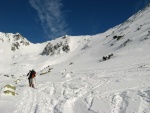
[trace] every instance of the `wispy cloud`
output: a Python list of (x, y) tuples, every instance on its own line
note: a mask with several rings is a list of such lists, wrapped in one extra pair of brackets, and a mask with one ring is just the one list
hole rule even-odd
[(67, 33), (67, 25), (65, 21), (64, 14), (62, 10), (63, 4), (62, 5), (62, 0), (29, 0), (29, 2), (34, 9), (38, 12), (38, 16), (41, 22), (42, 27), (43, 27), (45, 32), (48, 36), (48, 37), (52, 39), (63, 35)]

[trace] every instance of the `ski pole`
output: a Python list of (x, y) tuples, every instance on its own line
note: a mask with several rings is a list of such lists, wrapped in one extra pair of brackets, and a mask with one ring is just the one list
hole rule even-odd
[(37, 90), (38, 88), (38, 84), (35, 78), (34, 79), (34, 80), (36, 84), (35, 83)]

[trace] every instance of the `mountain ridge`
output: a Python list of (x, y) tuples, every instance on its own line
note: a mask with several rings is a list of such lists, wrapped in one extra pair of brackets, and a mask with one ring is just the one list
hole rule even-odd
[[(150, 4), (148, 6), (134, 15), (130, 17), (127, 21), (112, 28), (103, 33), (98, 34), (90, 36), (91, 35), (77, 36), (70, 36), (66, 35), (53, 40), (42, 43), (34, 44), (30, 42), (25, 38), (18, 33), (14, 34), (10, 33), (0, 33), (0, 39), (1, 47), (0, 51), (1, 55), (5, 55), (9, 56), (8, 60), (9, 62), (7, 63), (11, 64), (11, 62), (17, 62), (18, 58), (19, 59), (24, 59), (28, 61), (26, 62), (31, 61), (31, 64), (29, 65), (33, 65), (32, 60), (35, 62), (35, 58), (40, 61), (41, 60), (45, 62), (50, 61), (51, 61), (50, 65), (58, 64), (55, 62), (64, 62), (68, 60), (68, 62), (74, 62), (76, 61), (73, 60), (78, 59), (76, 62), (80, 61), (80, 58), (84, 59), (84, 57), (89, 56), (86, 58), (91, 60), (91, 61), (96, 59), (101, 61), (103, 57), (112, 54), (115, 56), (118, 54), (118, 51), (122, 51), (127, 48), (129, 52), (132, 48), (136, 48), (143, 47), (141, 44), (145, 43), (145, 40), (149, 41), (150, 30), (150, 22), (148, 18), (150, 18), (149, 8)], [(0, 61), (3, 61), (6, 58), (2, 57)], [(42, 67), (37, 70), (41, 70), (44, 66), (40, 66)], [(37, 66), (33, 66), (29, 67), (31, 68), (33, 68)], [(39, 63), (39, 64), (43, 65), (39, 62), (35, 64), (35, 65)], [(26, 69), (22, 69), (27, 71), (29, 68)], [(85, 62), (89, 60), (86, 60), (82, 62)], [(22, 61), (20, 60), (20, 65)], [(15, 60), (17, 61), (12, 61)]]

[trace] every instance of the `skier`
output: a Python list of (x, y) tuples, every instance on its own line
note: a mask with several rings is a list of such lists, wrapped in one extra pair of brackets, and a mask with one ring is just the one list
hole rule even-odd
[(34, 87), (33, 78), (36, 77), (36, 73), (34, 69), (30, 70), (28, 74), (26, 75), (30, 77), (28, 77), (29, 83), (29, 87), (35, 88)]

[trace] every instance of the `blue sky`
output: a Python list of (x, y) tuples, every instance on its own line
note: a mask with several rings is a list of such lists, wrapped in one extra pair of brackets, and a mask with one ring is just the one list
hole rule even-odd
[(82, 35), (92, 35), (104, 32), (110, 28), (111, 28), (123, 22), (138, 11), (139, 10), (145, 7), (150, 1), (150, 0), (1, 0), (0, 3), (0, 32), (11, 33), (19, 33), (30, 41), (34, 43), (39, 43), (54, 39), (66, 34), (75, 36)]

